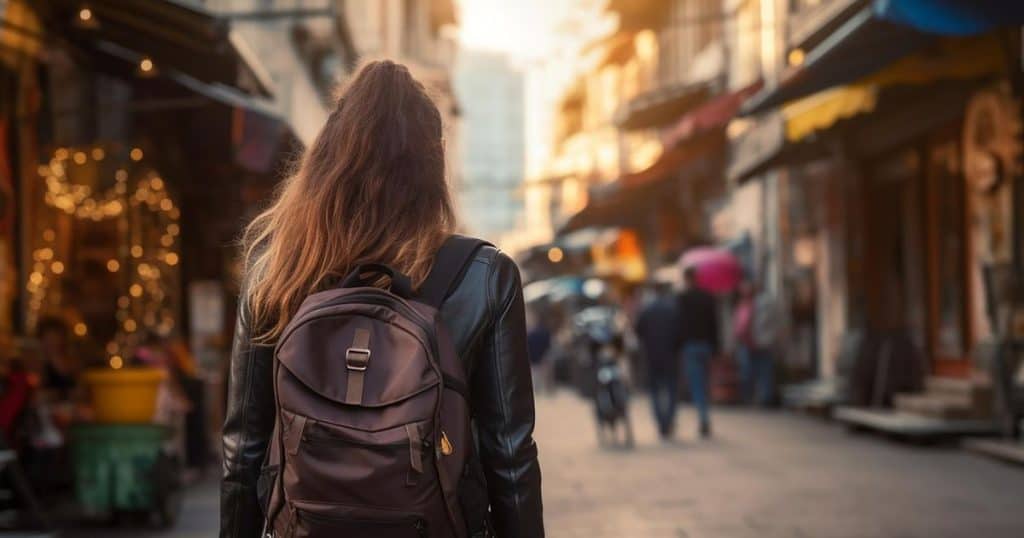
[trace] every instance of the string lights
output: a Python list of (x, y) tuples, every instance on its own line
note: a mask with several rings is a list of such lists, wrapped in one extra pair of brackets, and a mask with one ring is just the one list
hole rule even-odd
[[(43, 244), (33, 251), (33, 269), (28, 276), (26, 288), (29, 293), (29, 305), (26, 322), (29, 327), (34, 329), (39, 320), (39, 315), (54, 277), (58, 277), (63, 271), (63, 263), (54, 259), (55, 255), (53, 242), (56, 236), (54, 231), (48, 228), (42, 234)], [(54, 267), (58, 262), (61, 272), (55, 272)]]
[[(149, 330), (164, 335), (174, 330), (178, 279), (179, 209), (167, 191), (165, 181), (155, 172), (139, 165), (145, 156), (141, 148), (131, 148), (127, 153), (129, 164), (114, 169), (112, 186), (98, 193), (89, 185), (71, 181), (77, 172), (97, 174), (110, 152), (99, 146), (91, 148), (57, 148), (48, 163), (39, 167), (38, 173), (46, 188), (43, 197), (45, 203), (59, 213), (94, 222), (118, 218), (119, 242), (116, 256), (102, 262), (109, 273), (119, 274), (122, 291), (116, 302), (117, 334), (105, 347), (110, 367), (117, 369), (124, 365), (124, 358)], [(27, 321), (30, 329), (36, 325), (57, 279), (68, 269), (64, 261), (56, 259), (55, 230), (48, 228), (42, 232), (42, 242), (33, 254), (34, 264), (26, 285), (30, 295)], [(83, 322), (73, 326), (76, 336), (83, 337), (91, 332)], [(107, 162), (105, 168), (110, 169), (113, 163)]]

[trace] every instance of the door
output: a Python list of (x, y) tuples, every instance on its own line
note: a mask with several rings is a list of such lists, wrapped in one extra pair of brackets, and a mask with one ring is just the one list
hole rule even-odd
[(954, 129), (927, 144), (927, 206), (929, 294), (929, 338), (934, 374), (959, 377), (968, 375), (970, 364), (968, 357), (972, 343), (967, 314), (969, 302), (967, 263), (965, 189), (960, 163), (960, 145)]
[(919, 151), (907, 149), (878, 160), (869, 172), (865, 214), (867, 237), (866, 246), (866, 273), (867, 311), (869, 326), (876, 330), (906, 332), (920, 350), (927, 346), (927, 307), (925, 298), (924, 257), (925, 242), (923, 232), (921, 164)]

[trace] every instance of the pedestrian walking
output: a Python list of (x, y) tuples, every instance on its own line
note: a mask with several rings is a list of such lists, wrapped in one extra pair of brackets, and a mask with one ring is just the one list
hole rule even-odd
[(534, 309), (527, 309), (527, 337), (528, 351), (531, 364), (531, 370), (535, 389), (538, 393), (542, 392), (552, 393), (554, 389), (554, 382), (552, 374), (550, 352), (552, 344), (552, 334), (546, 321)]
[(520, 276), (512, 259), (487, 243), (453, 235), (456, 223), (444, 170), (443, 128), (438, 108), (404, 66), (386, 60), (366, 63), (344, 88), (324, 126), (269, 208), (250, 224), (244, 236), (245, 275), (230, 368), (228, 402), (223, 433), (224, 470), (221, 501), (221, 538), (308, 536), (538, 537), (544, 536), (538, 457), (533, 437), (534, 405)]
[(691, 266), (684, 269), (684, 289), (678, 299), (679, 330), (682, 355), (691, 398), (698, 413), (700, 436), (706, 438), (711, 436), (709, 409), (709, 363), (718, 351), (720, 342), (718, 316), (715, 299), (712, 295), (698, 286), (696, 269)]
[(668, 290), (654, 289), (651, 296), (641, 309), (637, 319), (636, 332), (639, 339), (646, 359), (652, 409), (660, 437), (664, 440), (672, 439), (675, 428), (675, 417), (678, 399), (679, 369), (679, 329), (680, 323), (676, 302)]
[(771, 296), (749, 281), (740, 285), (739, 298), (734, 314), (734, 332), (737, 343), (737, 358), (740, 368), (741, 385), (744, 401), (753, 405), (764, 406), (771, 405), (774, 401), (775, 377), (775, 355), (774, 351), (778, 341), (780, 315)]
[(754, 294), (753, 285), (749, 280), (745, 280), (737, 287), (737, 296), (732, 318), (733, 334), (736, 345), (736, 360), (739, 368), (741, 401), (748, 404), (753, 403), (754, 383), (753, 366), (751, 360), (751, 349), (753, 345), (752, 330), (754, 306)]

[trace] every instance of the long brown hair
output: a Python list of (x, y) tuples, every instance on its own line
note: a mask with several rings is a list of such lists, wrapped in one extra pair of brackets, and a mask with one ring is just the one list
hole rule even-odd
[(441, 115), (422, 84), (413, 78), (405, 66), (386, 60), (366, 63), (340, 93), (334, 109), (323, 128), (297, 164), (293, 173), (283, 182), (271, 206), (248, 225), (243, 236), (246, 275), (243, 287), (257, 341), (274, 342), (306, 296), (325, 287), (333, 279), (348, 273), (361, 263), (386, 263), (407, 274), (418, 287), (427, 276), (436, 250), (456, 225), (446, 179)]

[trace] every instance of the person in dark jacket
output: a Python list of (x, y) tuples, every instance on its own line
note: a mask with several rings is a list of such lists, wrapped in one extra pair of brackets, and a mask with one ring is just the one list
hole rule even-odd
[(698, 412), (699, 422), (699, 432), (702, 437), (710, 437), (711, 427), (709, 413), (709, 364), (712, 358), (719, 350), (720, 340), (717, 306), (713, 296), (698, 286), (695, 267), (687, 267), (684, 271), (684, 282), (685, 288), (678, 298), (679, 334), (685, 371), (689, 386), (692, 400)]
[(678, 399), (679, 367), (679, 322), (677, 305), (672, 295), (665, 289), (654, 289), (654, 295), (642, 308), (637, 318), (636, 329), (648, 366), (648, 376), (650, 384), (650, 395), (654, 416), (662, 439), (670, 439), (674, 432), (676, 411)]
[[(403, 66), (386, 60), (365, 64), (341, 94), (329, 119), (272, 205), (249, 225), (244, 238), (246, 271), (230, 365), (227, 412), (223, 430), (224, 470), (221, 497), (221, 538), (258, 538), (265, 521), (258, 502), (257, 485), (276, 415), (273, 379), (274, 344), (306, 295), (324, 289), (362, 263), (385, 263), (409, 276), (417, 289), (429, 273), (437, 250), (455, 229), (455, 218), (444, 173), (443, 133), (439, 112), (421, 84)], [(503, 538), (544, 536), (538, 452), (533, 438), (534, 406), (520, 275), (512, 259), (488, 245), (480, 250), (439, 311), (468, 373), (471, 411), (486, 483), (492, 536)]]
[(552, 345), (552, 333), (543, 317), (535, 310), (527, 310), (527, 344), (535, 388), (538, 392), (545, 391), (549, 393), (554, 390), (553, 381), (551, 374), (552, 370), (548, 355)]

